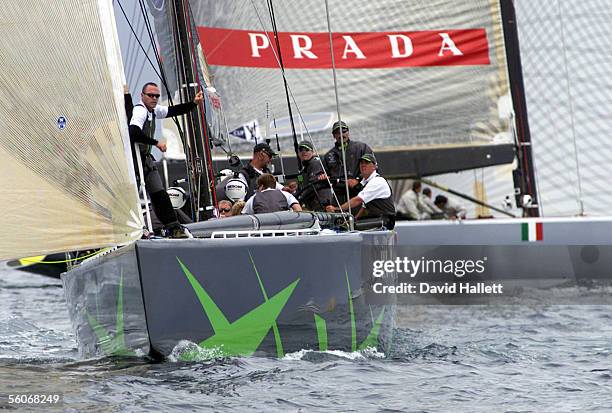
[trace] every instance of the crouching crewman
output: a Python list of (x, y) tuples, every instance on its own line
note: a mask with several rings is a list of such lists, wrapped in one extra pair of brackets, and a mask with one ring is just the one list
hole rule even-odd
[(256, 182), (258, 191), (255, 195), (249, 198), (242, 210), (242, 214), (255, 214), (285, 211), (290, 209), (294, 211), (301, 211), (302, 209), (296, 198), (288, 192), (276, 188), (276, 180), (272, 174), (263, 174), (258, 177)]

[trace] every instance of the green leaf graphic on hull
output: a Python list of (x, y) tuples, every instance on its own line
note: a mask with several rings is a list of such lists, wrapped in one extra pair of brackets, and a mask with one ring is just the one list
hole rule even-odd
[(98, 345), (107, 356), (135, 356), (136, 354), (132, 351), (128, 349), (125, 343), (124, 328), (123, 305), (123, 272), (121, 272), (117, 301), (116, 322), (115, 333), (114, 335), (109, 332), (93, 317), (87, 311), (86, 313), (88, 321), (97, 338)]
[[(278, 293), (268, 299), (263, 303), (233, 322), (229, 322), (221, 310), (212, 299), (186, 266), (177, 258), (182, 270), (187, 277), (199, 300), (210, 322), (215, 334), (199, 343), (200, 347), (211, 348), (218, 348), (225, 355), (231, 356), (240, 355), (250, 355), (254, 353), (268, 333), (276, 323), (276, 319), (288, 301), (299, 281), (299, 278)], [(188, 360), (193, 355), (186, 353), (181, 357)]]
[[(348, 292), (348, 299), (347, 297), (351, 324), (351, 351), (363, 350), (369, 347), (378, 347), (378, 339), (385, 312), (385, 308), (384, 306), (376, 320), (372, 319), (372, 327), (368, 335), (362, 343), (358, 347), (356, 340), (357, 335), (355, 317), (353, 305), (352, 294), (347, 270), (345, 269), (345, 274)], [(319, 345), (319, 351), (326, 351), (328, 348), (328, 340), (326, 320), (316, 313), (314, 315), (315, 324)]]

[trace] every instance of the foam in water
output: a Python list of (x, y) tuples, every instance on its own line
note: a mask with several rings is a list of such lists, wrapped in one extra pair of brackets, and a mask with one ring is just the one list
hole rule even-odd
[(181, 340), (173, 349), (171, 353), (168, 357), (168, 360), (172, 362), (189, 361), (193, 361), (197, 362), (202, 361), (207, 361), (212, 359), (224, 357), (224, 351), (220, 348), (214, 348), (210, 349), (201, 347), (195, 343), (187, 340)]
[(386, 356), (374, 347), (368, 347), (362, 350), (354, 352), (347, 352), (339, 350), (329, 350), (321, 352), (322, 351), (307, 350), (303, 349), (296, 352), (286, 354), (282, 360), (289, 361), (298, 361), (308, 359), (309, 355), (316, 354), (322, 355), (326, 354), (350, 360), (359, 360), (383, 358)]

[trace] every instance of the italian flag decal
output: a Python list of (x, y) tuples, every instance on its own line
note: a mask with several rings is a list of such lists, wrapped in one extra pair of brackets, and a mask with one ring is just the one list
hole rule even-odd
[(531, 221), (527, 223), (522, 223), (521, 226), (522, 241), (527, 241), (531, 242), (538, 241), (543, 241), (543, 224), (540, 222)]

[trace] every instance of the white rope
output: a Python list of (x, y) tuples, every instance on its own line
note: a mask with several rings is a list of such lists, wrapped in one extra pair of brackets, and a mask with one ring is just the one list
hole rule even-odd
[[(289, 82), (286, 78), (278, 56), (274, 47), (271, 48), (277, 64), (281, 70), (282, 78), (286, 81), (288, 90), (292, 101), (295, 106), (300, 121), (304, 128), (309, 139), (313, 145), (315, 153), (318, 155), (319, 151), (305, 122), (296, 99), (289, 84)], [(271, 40), (261, 17), (253, 0), (250, 0), (263, 31), (267, 38), (269, 43), (272, 44)], [(339, 207), (341, 204), (334, 191), (330, 179), (325, 173), (327, 183), (330, 189), (335, 202)], [(352, 219), (346, 219), (343, 213), (343, 218), (346, 224), (349, 228), (353, 228)], [(319, 162), (325, 171), (324, 165), (319, 157)]]
[[(326, 15), (330, 44), (330, 53), (331, 57), (334, 86), (334, 90), (338, 117), (338, 122), (340, 126), (340, 144), (342, 155), (343, 170), (345, 182), (346, 198), (348, 206), (348, 215), (353, 215), (350, 207), (350, 197), (348, 181), (348, 175), (346, 167), (346, 150), (343, 137), (344, 127), (343, 129), (341, 117), (339, 97), (337, 83), (337, 77), (333, 45), (333, 38), (332, 34), (328, 0), (325, 0)], [(353, 231), (353, 219), (349, 220), (350, 230)]]
[(577, 178), (577, 188), (578, 190), (577, 199), (580, 215), (584, 215), (584, 206), (582, 190), (580, 169), (579, 165), (578, 152), (576, 137), (575, 118), (573, 104), (573, 100), (570, 87), (567, 54), (567, 46), (565, 40), (565, 34), (563, 16), (561, 8), (561, 2), (558, 0), (557, 2), (559, 13), (559, 17), (561, 33), (564, 67), (565, 71), (566, 86), (569, 103), (571, 128), (573, 141), (575, 162), (575, 167)]

